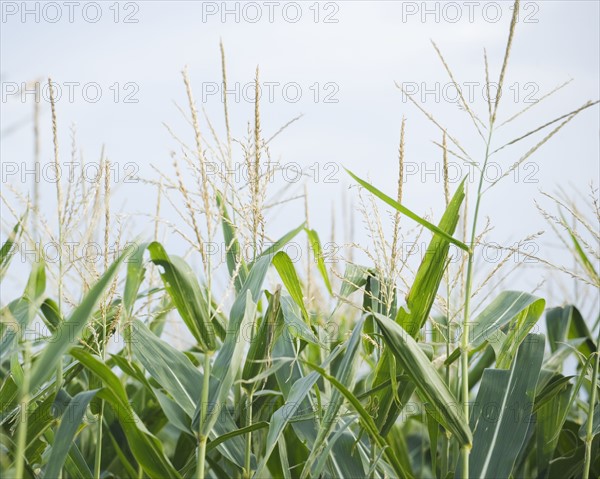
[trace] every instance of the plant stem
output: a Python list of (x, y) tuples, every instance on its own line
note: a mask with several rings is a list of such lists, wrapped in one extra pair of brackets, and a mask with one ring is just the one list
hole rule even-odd
[(198, 461), (196, 473), (197, 479), (204, 479), (205, 475), (205, 462), (207, 439), (209, 438), (202, 432), (206, 418), (209, 394), (210, 372), (210, 366), (211, 352), (207, 351), (204, 353), (203, 384), (201, 395), (200, 413), (198, 437), (199, 442), (198, 451)]
[[(599, 353), (597, 350), (594, 354), (596, 355), (594, 364), (591, 388), (590, 397), (590, 404), (588, 413), (585, 446), (585, 458), (582, 478), (587, 479), (589, 478), (591, 466), (591, 459), (593, 436), (593, 424), (597, 385), (599, 369), (600, 357)], [(596, 344), (597, 348), (600, 344), (600, 328), (599, 326), (598, 336)]]
[[(468, 257), (464, 312), (463, 331), (461, 339), (461, 397), (464, 415), (466, 420), (469, 421), (469, 391), (468, 370), (469, 334), (470, 302), (472, 291), (474, 260), (474, 249), (477, 231), (477, 223), (481, 199), (481, 195), (485, 172), (490, 154), (490, 147), (493, 129), (493, 123), (491, 123), (488, 138), (486, 145), (485, 159), (480, 174), (472, 226)], [(469, 457), (471, 445), (466, 445), (461, 448), (462, 470), (462, 478), (468, 479), (469, 475)]]
[[(252, 433), (248, 432), (246, 439), (245, 459), (244, 476), (246, 479), (250, 479), (251, 475), (251, 459), (252, 437)], [(252, 426), (252, 408), (253, 394), (250, 388), (247, 395), (247, 405), (245, 426)]]
[[(104, 405), (104, 401), (101, 401), (98, 421), (98, 425), (96, 433), (96, 446), (94, 468), (94, 479), (100, 479), (102, 453), (103, 421)], [(102, 349), (101, 353), (103, 362), (106, 362), (106, 343), (105, 345), (107, 330), (106, 312), (105, 307), (102, 307), (102, 316), (103, 338), (100, 346)], [(107, 269), (105, 264), (105, 270)]]
[(100, 477), (101, 468), (102, 446), (102, 426), (103, 418), (104, 402), (102, 401), (100, 405), (99, 419), (98, 426), (96, 433), (96, 446), (94, 468), (94, 479), (99, 479)]
[[(450, 356), (450, 308), (451, 288), (449, 276), (449, 263), (445, 272), (446, 279), (446, 291), (447, 295), (446, 306), (446, 357)], [(441, 472), (441, 477), (446, 477), (448, 470), (450, 447), (449, 449), (450, 439), (445, 428), (443, 428), (444, 436), (442, 442), (442, 458), (440, 470)], [(446, 365), (445, 372), (446, 384), (451, 391), (451, 365)], [(446, 201), (446, 208), (448, 204), (448, 201)]]
[(22, 393), (20, 401), (21, 405), (21, 417), (18, 429), (17, 442), (16, 464), (15, 471), (15, 477), (18, 478), (24, 477), (24, 464), (25, 460), (28, 417), (29, 387), (30, 379), (30, 346), (27, 340), (24, 342), (23, 361), (24, 365), (23, 370), (23, 374)]

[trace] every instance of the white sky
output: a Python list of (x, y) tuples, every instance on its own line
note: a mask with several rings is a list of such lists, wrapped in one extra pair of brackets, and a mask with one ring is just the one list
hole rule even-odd
[[(166, 2), (144, 2), (81, 2), (69, 8), (69, 2), (25, 2), (31, 13), (22, 18), (24, 2), (2, 2), (1, 41), (2, 109), (1, 113), (3, 182), (20, 183), (19, 177), (5, 175), (8, 162), (32, 161), (32, 101), (6, 95), (23, 82), (51, 76), (64, 92), (57, 105), (62, 149), (66, 158), (70, 147), (69, 126), (76, 123), (78, 142), (89, 161), (96, 161), (103, 144), (113, 164), (137, 163), (140, 176), (153, 176), (150, 164), (166, 169), (171, 165), (169, 152), (177, 146), (161, 123), (166, 122), (190, 144), (194, 139), (173, 102), (186, 106), (180, 70), (188, 64), (197, 101), (220, 81), (219, 38), (223, 39), (227, 54), (229, 85), (241, 84), (239, 103), (229, 96), (234, 136), (243, 136), (254, 107), (242, 88), (253, 81), (256, 65), (260, 65), (261, 82), (273, 82), (273, 101), (262, 101), (262, 127), (265, 138), (301, 112), (304, 116), (273, 142), (272, 150), (278, 161), (316, 167), (322, 175), (337, 169), (338, 184), (309, 181), (311, 225), (328, 237), (332, 204), (341, 235), (343, 193), (352, 182), (341, 167), (347, 167), (391, 194), (395, 191), (398, 136), (402, 115), (407, 118), (407, 160), (420, 170), (439, 168), (441, 156), (431, 141), (440, 139), (440, 132), (411, 104), (405, 101), (393, 82), (409, 84), (421, 94), (424, 88), (442, 90), (449, 80), (430, 43), (431, 38), (439, 45), (461, 86), (474, 81), (473, 109), (485, 118), (483, 48), (487, 48), (491, 77), (495, 82), (500, 69), (511, 15), (511, 2), (298, 2)], [(599, 99), (599, 1), (541, 1), (523, 3), (507, 76), (505, 94), (499, 113), (501, 121), (528, 105), (526, 98), (537, 98), (572, 77), (571, 84), (498, 133), (497, 146), (586, 102)], [(483, 210), (495, 227), (489, 239), (511, 245), (532, 233), (548, 228), (532, 202), (541, 199), (540, 189), (554, 193), (559, 187), (587, 196), (590, 181), (599, 182), (599, 118), (597, 106), (579, 115), (555, 138), (536, 153), (518, 183), (509, 178), (484, 197)], [(424, 104), (478, 161), (482, 161), (483, 147), (467, 115), (455, 105), (429, 93)], [(417, 172), (405, 184), (405, 204), (418, 213), (441, 214), (444, 192), (432, 173), (424, 178)], [(115, 205), (127, 212), (152, 213), (154, 194), (140, 184), (121, 185)], [(269, 227), (275, 237), (304, 220), (300, 202), (275, 215)], [(49, 102), (42, 100), (42, 163), (52, 161)], [(210, 95), (203, 106), (222, 133), (222, 105), (219, 95)], [(523, 142), (496, 158), (501, 168), (507, 168), (534, 144)], [(514, 278), (509, 287), (529, 287), (538, 283), (543, 271), (531, 270)], [(566, 260), (554, 247), (557, 243), (551, 235), (539, 245), (538, 255)], [(136, 217), (132, 230), (150, 233), (143, 217)], [(96, 103), (86, 101), (83, 94), (94, 95), (94, 82), (102, 90)], [(357, 212), (357, 241), (368, 243)], [(51, 185), (42, 184), (42, 198), (54, 199)], [(73, 102), (68, 100), (68, 82), (75, 82)], [(13, 223), (2, 206), (4, 230)], [(301, 95), (297, 102), (288, 101), (300, 87)], [(99, 12), (102, 17), (95, 23), (87, 22)], [(138, 103), (124, 102), (129, 92)], [(224, 7), (236, 12), (228, 15), (221, 17)], [(259, 8), (263, 18), (252, 24)], [(537, 183), (523, 182), (530, 173)], [(337, 103), (323, 101), (328, 93)], [(269, 8), (273, 8), (273, 22), (269, 21)], [(302, 191), (298, 183), (290, 191)], [(301, 19), (290, 22), (299, 11)], [(59, 11), (62, 18), (51, 23)]]

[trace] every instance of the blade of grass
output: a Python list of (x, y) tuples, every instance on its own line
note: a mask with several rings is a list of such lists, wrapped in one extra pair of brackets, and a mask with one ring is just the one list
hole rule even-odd
[(451, 243), (454, 244), (463, 250), (469, 252), (470, 250), (468, 246), (450, 235), (436, 226), (424, 219), (399, 203), (367, 182), (361, 179), (348, 170), (346, 170), (353, 179), (354, 179), (362, 186), (377, 197), (401, 213), (405, 215), (432, 232), (442, 237)]

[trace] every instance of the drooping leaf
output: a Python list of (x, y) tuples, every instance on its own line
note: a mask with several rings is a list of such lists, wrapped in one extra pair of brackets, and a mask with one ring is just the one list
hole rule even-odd
[(406, 375), (410, 377), (423, 401), (431, 405), (437, 421), (449, 431), (453, 433), (461, 445), (470, 445), (472, 441), (471, 431), (467, 422), (462, 413), (459, 403), (425, 354), (414, 339), (402, 327), (392, 320), (376, 313), (375, 318), (382, 332), (383, 338)]
[(159, 479), (166, 477), (180, 478), (181, 477), (165, 455), (161, 443), (146, 427), (134, 411), (129, 401), (126, 391), (118, 377), (103, 363), (99, 357), (94, 356), (80, 348), (73, 348), (69, 353), (102, 381), (104, 388), (97, 393), (98, 397), (108, 402), (119, 419), (119, 422), (125, 433), (130, 448), (135, 458), (149, 477)]
[(468, 253), (470, 248), (462, 242), (456, 239), (450, 234), (434, 225), (413, 212), (379, 190), (367, 182), (361, 179), (348, 170), (346, 170), (358, 183), (370, 192), (401, 213), (407, 216), (432, 232), (440, 236), (449, 242), (454, 244)]
[[(545, 301), (526, 292), (512, 291), (503, 291), (470, 323), (469, 342), (471, 349), (477, 349), (487, 342), (494, 348), (498, 355), (502, 350), (506, 335), (500, 330), (516, 318), (511, 328), (515, 333), (511, 336), (515, 341), (525, 336), (544, 311)], [(445, 361), (446, 366), (450, 364), (460, 357), (460, 349), (456, 348)], [(506, 346), (504, 354), (506, 356), (510, 354), (509, 350), (516, 345), (511, 343)]]
[(282, 280), (290, 295), (294, 300), (300, 309), (305, 320), (308, 324), (309, 318), (304, 301), (304, 297), (298, 276), (293, 263), (290, 258), (286, 253), (281, 251), (274, 255), (272, 262)]
[(214, 327), (212, 321), (213, 317), (209, 317), (209, 307), (200, 287), (198, 280), (191, 268), (184, 260), (176, 256), (169, 256), (160, 243), (153, 242), (148, 247), (152, 261), (163, 269), (161, 275), (167, 291), (184, 322), (200, 346), (205, 351), (214, 351), (217, 347)]
[(574, 305), (568, 305), (563, 307), (558, 307), (549, 309), (546, 314), (546, 323), (551, 350), (555, 352), (565, 341), (581, 338), (585, 341), (577, 348), (581, 353), (587, 356), (596, 350), (596, 346), (586, 323), (579, 310)]
[(341, 298), (345, 299), (351, 294), (365, 285), (369, 276), (369, 268), (349, 263), (347, 263), (339, 294)]

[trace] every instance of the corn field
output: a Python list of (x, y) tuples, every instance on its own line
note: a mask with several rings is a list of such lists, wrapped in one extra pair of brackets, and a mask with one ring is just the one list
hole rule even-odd
[[(132, 237), (111, 206), (111, 164), (103, 153), (99, 180), (90, 186), (78, 175), (56, 182), (55, 216), (43, 216), (35, 192), (22, 192), (3, 184), (3, 208), (11, 214), (0, 250), (0, 277), (4, 283), (15, 266), (18, 245), (27, 244), (32, 251), (51, 241), (61, 250), (99, 238), (101, 262), (89, 263), (81, 250), (49, 262), (42, 251), (26, 264), (29, 276), (16, 276), (21, 293), (0, 308), (0, 477), (36, 479), (131, 478), (284, 478), (600, 478), (599, 317), (587, 317), (586, 310), (597, 311), (600, 283), (600, 205), (597, 188), (591, 187), (585, 211), (565, 194), (545, 194), (555, 209), (537, 206), (575, 266), (566, 268), (539, 254), (540, 282), (555, 273), (586, 290), (574, 305), (510, 288), (515, 255), (530, 254), (513, 247), (499, 247), (508, 259), (492, 266), (476, 259), (490, 227), (484, 218), (494, 210), (485, 193), (503, 178), (488, 186), (478, 165), (475, 184), (449, 182), (447, 165), (452, 157), (485, 167), (501, 149), (514, 155), (510, 173), (547, 144), (560, 143), (561, 130), (598, 113), (597, 100), (569, 107), (559, 117), (534, 120), (515, 138), (505, 141), (497, 131), (507, 122), (516, 123), (530, 115), (529, 108), (510, 118), (503, 114), (501, 96), (488, 100), (487, 111), (477, 113), (461, 95), (460, 103), (479, 148), (476, 152), (407, 91), (415, 115), (424, 115), (440, 130), (436, 143), (445, 168), (439, 194), (446, 207), (440, 218), (418, 213), (428, 207), (404, 202), (405, 141), (411, 132), (403, 119), (397, 155), (389, 170), (398, 175), (398, 190), (385, 192), (357, 170), (343, 172), (360, 202), (353, 213), (361, 217), (373, 244), (360, 246), (351, 237), (342, 251), (359, 250), (365, 262), (355, 261), (350, 253), (336, 263), (329, 262), (324, 233), (311, 228), (308, 209), (289, 233), (273, 238), (266, 210), (286, 208), (286, 199), (270, 200), (270, 178), (276, 169), (268, 136), (263, 134), (259, 94), (246, 133), (231, 132), (228, 105), (224, 102), (224, 137), (220, 137), (195, 98), (189, 73), (182, 71), (189, 131), (170, 132), (176, 145), (170, 158), (144, 183), (156, 193), (156, 202), (145, 213), (152, 224), (170, 234)], [(507, 28), (504, 57), (484, 59), (486, 85), (503, 85), (517, 32), (518, 0)], [(60, 111), (49, 79), (52, 113), (52, 146), (56, 168), (70, 155), (70, 145), (59, 144)], [(426, 241), (426, 251), (413, 266), (403, 260), (401, 250), (409, 239)], [(245, 165), (249, 174), (241, 186), (228, 174), (236, 161)], [(432, 51), (454, 84), (456, 77), (437, 44)], [(304, 245), (301, 261), (291, 256), (285, 246), (293, 242)], [(168, 239), (177, 236), (186, 246), (180, 257)], [(178, 222), (167, 221), (161, 212), (168, 207), (176, 211)], [(222, 82), (227, 85), (225, 50), (221, 44)], [(214, 244), (225, 245), (225, 256), (213, 255)], [(490, 80), (492, 62), (500, 75)], [(222, 164), (222, 175), (208, 169)]]

